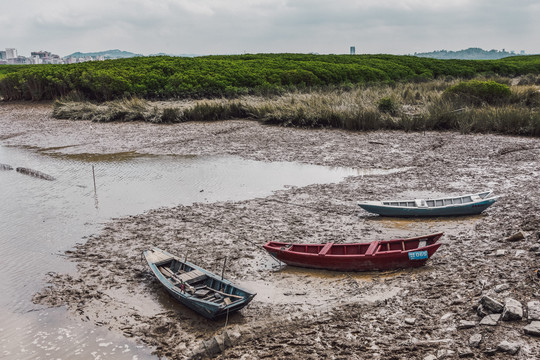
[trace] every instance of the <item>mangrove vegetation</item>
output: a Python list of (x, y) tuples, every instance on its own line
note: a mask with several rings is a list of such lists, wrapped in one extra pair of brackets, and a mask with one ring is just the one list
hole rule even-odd
[(74, 93), (88, 100), (107, 101), (131, 96), (146, 99), (173, 99), (230, 97), (249, 95), (281, 94), (286, 91), (320, 88), (331, 86), (346, 87), (353, 85), (373, 83), (418, 82), (448, 78), (471, 79), (478, 76), (494, 75), (509, 77), (540, 73), (540, 56), (523, 56), (494, 60), (441, 60), (408, 56), (382, 55), (355, 55), (271, 54), (209, 56), (192, 58), (174, 57), (146, 57), (90, 62), (68, 65), (0, 66), (0, 96), (5, 100), (51, 100)]
[(303, 127), (329, 127), (361, 131), (383, 129), (399, 129), (407, 131), (442, 130), (457, 130), (463, 132), (488, 132), (519, 135), (540, 136), (540, 56), (523, 56), (481, 61), (469, 60), (440, 60), (410, 56), (368, 55), (259, 54), (255, 55), (212, 56), (192, 58), (164, 57), (145, 57), (66, 65), (0, 66), (0, 96), (5, 101), (34, 100), (54, 100), (53, 117), (64, 119), (80, 119), (96, 121), (147, 121), (155, 123), (166, 123), (236, 119), (251, 119), (267, 124)]

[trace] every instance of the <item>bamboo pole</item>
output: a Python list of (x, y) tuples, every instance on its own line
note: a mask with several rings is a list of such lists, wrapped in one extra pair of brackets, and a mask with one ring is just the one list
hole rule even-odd
[(97, 194), (96, 183), (95, 174), (94, 165), (92, 165), (93, 180), (94, 186), (94, 192), (96, 196)]
[(225, 257), (224, 263), (221, 276), (221, 280), (223, 280), (224, 276), (225, 266), (226, 268), (227, 257)]

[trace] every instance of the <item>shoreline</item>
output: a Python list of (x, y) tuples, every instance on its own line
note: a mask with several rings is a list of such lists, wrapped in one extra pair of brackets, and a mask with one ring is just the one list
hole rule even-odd
[[(536, 179), (539, 174), (539, 139), (496, 135), (463, 135), (452, 132), (405, 133), (398, 131), (354, 132), (324, 129), (311, 130), (269, 126), (246, 120), (160, 125), (144, 123), (92, 123), (88, 121), (57, 120), (50, 117), (50, 104), (34, 104), (1, 104), (0, 109), (0, 141), (7, 146), (26, 146), (52, 153), (74, 154), (93, 153), (99, 154), (135, 151), (146, 154), (233, 155), (259, 161), (294, 161), (318, 165), (384, 169), (410, 167), (408, 171), (384, 176), (352, 176), (339, 183), (285, 189), (265, 198), (149, 210), (143, 214), (110, 220), (103, 229), (67, 254), (79, 268), (74, 276), (58, 274), (49, 278), (51, 286), (35, 296), (35, 303), (67, 307), (74, 317), (87, 318), (153, 347), (158, 355), (173, 359), (190, 358), (203, 342), (223, 331), (223, 323), (207, 322), (171, 301), (138, 258), (142, 250), (153, 244), (179, 255), (195, 249), (192, 261), (212, 271), (229, 255), (228, 279), (249, 285), (260, 291), (251, 304), (229, 320), (229, 331), (235, 334), (234, 345), (221, 354), (221, 358), (304, 357), (388, 358), (395, 356), (419, 359), (446, 354), (456, 357), (469, 353), (483, 359), (504, 340), (521, 346), (514, 359), (528, 359), (540, 355), (537, 339), (523, 333), (527, 320), (503, 322), (495, 326), (482, 326), (475, 309), (484, 294), (500, 300), (513, 297), (524, 306), (540, 297), (539, 282), (535, 279), (538, 255), (532, 249), (538, 242), (540, 219)], [(275, 268), (270, 257), (258, 248), (269, 239), (300, 242), (351, 242), (418, 235), (444, 230), (443, 245), (424, 268), (387, 273), (334, 273)], [(483, 214), (473, 217), (420, 220), (387, 219), (369, 215), (356, 207), (356, 200), (437, 195), (456, 195), (489, 189), (504, 196)], [(526, 237), (513, 243), (504, 239), (522, 230)], [(471, 346), (469, 339), (479, 333), (483, 339), (479, 347)], [(462, 320), (476, 323), (472, 328), (460, 329)], [(509, 285), (501, 292), (494, 291), (499, 285)]]

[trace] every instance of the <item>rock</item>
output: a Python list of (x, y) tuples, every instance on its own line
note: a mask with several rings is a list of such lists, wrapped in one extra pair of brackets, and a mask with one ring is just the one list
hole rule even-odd
[(465, 349), (459, 349), (458, 352), (458, 357), (461, 358), (465, 358), (474, 357), (474, 353), (471, 349), (467, 348), (463, 348)]
[(460, 321), (457, 327), (459, 329), (465, 329), (472, 328), (476, 326), (476, 322), (474, 321), (460, 320)]
[(496, 257), (501, 257), (505, 255), (506, 254), (506, 250), (500, 249), (501, 250), (497, 250), (495, 254)]
[(442, 321), (445, 321), (451, 318), (454, 314), (455, 313), (450, 312), (445, 314), (441, 317), (440, 321), (441, 320)]
[(489, 313), (502, 313), (503, 309), (504, 309), (504, 305), (498, 301), (486, 295), (481, 298), (480, 302), (483, 307), (484, 310)]
[(404, 322), (409, 325), (414, 325), (416, 320), (415, 318), (406, 318), (405, 317)]
[(506, 298), (505, 300), (505, 304), (502, 315), (502, 320), (504, 321), (521, 320), (523, 316), (523, 310), (522, 306), (520, 302), (514, 299), (510, 298)]
[(507, 341), (503, 341), (497, 345), (497, 351), (502, 352), (508, 353), (509, 354), (514, 355), (518, 353), (521, 347), (521, 345), (517, 343), (511, 343)]
[(477, 315), (480, 317), (484, 317), (490, 314), (489, 313), (489, 312), (485, 310), (483, 306), (481, 304), (477, 306), (476, 311)]
[(455, 353), (454, 351), (445, 349), (442, 349), (437, 351), (437, 360), (448, 358), (452, 358)]
[(437, 360), (437, 357), (431, 354), (426, 356), (422, 359), (425, 360)]
[(474, 334), (469, 338), (469, 344), (471, 347), (478, 348), (480, 344), (482, 341), (482, 334), (478, 333)]
[(524, 250), (517, 250), (515, 254), (515, 257), (519, 257), (525, 254), (527, 252)]
[(525, 239), (525, 237), (522, 231), (520, 231), (506, 238), (505, 241), (513, 242), (517, 241), (521, 241), (521, 240)]
[(527, 303), (528, 319), (529, 321), (540, 320), (540, 302), (538, 301), (531, 301)]
[(524, 332), (529, 335), (536, 336), (540, 336), (540, 321), (532, 321), (531, 323), (524, 327)]
[(507, 284), (499, 284), (501, 285), (497, 285), (494, 289), (495, 292), (498, 293), (502, 292), (509, 289), (511, 287)]
[(496, 354), (497, 350), (496, 348), (489, 348), (484, 351), (484, 355), (485, 354), (488, 356), (492, 356)]
[(530, 245), (529, 251), (534, 252), (538, 251), (540, 249), (540, 245), (536, 244), (535, 244), (531, 246)]
[(496, 326), (501, 316), (500, 314), (491, 314), (486, 316), (478, 323), (481, 325), (492, 326)]

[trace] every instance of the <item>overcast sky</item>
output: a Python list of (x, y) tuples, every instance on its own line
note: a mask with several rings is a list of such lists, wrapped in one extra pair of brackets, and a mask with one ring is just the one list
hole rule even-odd
[(540, 0), (243, 0), (0, 0), (0, 49), (15, 47), (20, 55), (29, 56), (31, 51), (46, 50), (64, 56), (77, 51), (86, 52), (119, 49), (147, 55), (152, 53), (185, 54), (226, 54), (283, 52), (348, 54), (350, 46), (356, 46), (356, 53), (410, 54), (445, 49), (454, 51), (476, 46), (485, 49), (524, 51), (528, 54), (540, 53)]

